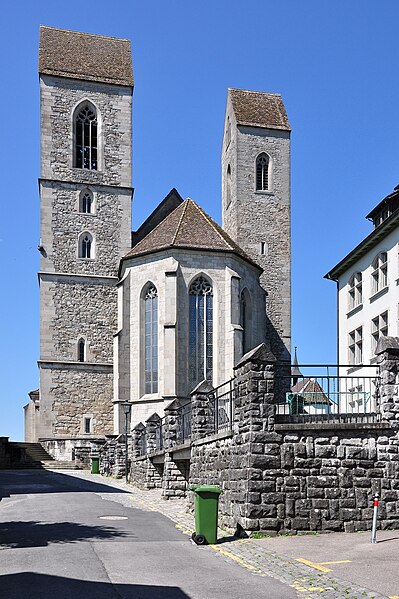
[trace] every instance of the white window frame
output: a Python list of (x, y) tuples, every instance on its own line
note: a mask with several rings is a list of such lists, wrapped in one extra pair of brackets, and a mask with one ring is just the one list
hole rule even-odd
[(363, 327), (361, 326), (354, 330), (349, 333), (348, 338), (348, 363), (351, 365), (355, 365), (362, 364), (363, 358)]
[(373, 261), (371, 266), (372, 270), (371, 275), (371, 294), (373, 295), (377, 293), (388, 286), (388, 254), (386, 251), (382, 251), (377, 255)]
[(348, 309), (351, 310), (355, 308), (363, 303), (363, 297), (362, 276), (362, 272), (357, 272), (352, 275), (349, 281), (348, 286), (349, 286), (348, 293)]
[(385, 311), (371, 320), (371, 347), (372, 353), (374, 356), (379, 339), (384, 336), (388, 336), (389, 320), (389, 316), (388, 311)]

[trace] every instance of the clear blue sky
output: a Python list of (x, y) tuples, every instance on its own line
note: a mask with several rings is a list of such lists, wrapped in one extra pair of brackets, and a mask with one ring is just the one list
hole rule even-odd
[(397, 33), (399, 10), (398, 0), (299, 0), (204, 0), (200, 2), (188, 0), (121, 0), (88, 2), (16, 1), (3, 4), (0, 28), (1, 83), (1, 175), (2, 185), (0, 251), (2, 280), (0, 303), (2, 341), (1, 347), (0, 435), (23, 439), (23, 405), (28, 402), (27, 391), (38, 387), (39, 326), (38, 261), (39, 207), (37, 180), (39, 173), (39, 94), (37, 70), (38, 29), (40, 24), (132, 39), (135, 78), (133, 179), (135, 190), (133, 209), (135, 229), (173, 186), (185, 197), (190, 196), (220, 223), (220, 152), (227, 87), (282, 93), (292, 128), (293, 345), (298, 345), (300, 363), (336, 361), (336, 323), (335, 284), (323, 279), (323, 275), (369, 232), (370, 225), (363, 216), (399, 182), (399, 95)]

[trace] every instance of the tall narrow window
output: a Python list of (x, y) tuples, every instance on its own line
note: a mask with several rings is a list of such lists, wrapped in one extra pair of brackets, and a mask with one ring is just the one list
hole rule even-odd
[(381, 252), (374, 260), (372, 264), (372, 272), (371, 276), (372, 282), (372, 293), (375, 293), (386, 287), (388, 285), (387, 270), (388, 266), (387, 257), (387, 252)]
[(80, 195), (79, 202), (79, 210), (81, 213), (85, 213), (90, 214), (93, 212), (93, 198), (92, 194), (88, 190), (84, 190)]
[(240, 300), (240, 324), (242, 328), (243, 332), (242, 343), (242, 348), (243, 354), (247, 353), (251, 348), (251, 302), (249, 293), (246, 287), (241, 293)]
[(144, 297), (145, 309), (145, 394), (158, 393), (158, 300), (157, 291), (154, 285), (150, 285), (147, 289)]
[(84, 420), (84, 432), (88, 434), (89, 433), (91, 432), (91, 418), (89, 417), (85, 417)]
[(261, 153), (256, 160), (256, 191), (265, 191), (269, 190), (269, 164), (270, 160), (268, 155), (265, 153)]
[(387, 311), (371, 320), (372, 346), (372, 352), (375, 353), (378, 341), (380, 337), (388, 336), (388, 313)]
[(209, 281), (202, 276), (198, 276), (192, 283), (189, 290), (189, 379), (192, 388), (201, 381), (205, 379), (212, 382), (213, 358), (213, 291), (212, 286)]
[(86, 233), (82, 233), (79, 239), (79, 258), (89, 259), (94, 257), (93, 252), (93, 239), (90, 233), (84, 232)]
[(229, 164), (227, 168), (226, 179), (226, 207), (230, 206), (231, 200), (231, 168)]
[(363, 360), (363, 328), (359, 326), (359, 328), (349, 333), (348, 352), (349, 364), (353, 365), (357, 364), (361, 364)]
[(85, 360), (85, 341), (82, 337), (78, 342), (78, 361), (80, 362), (84, 362)]
[(75, 167), (90, 170), (97, 170), (98, 133), (97, 116), (95, 108), (87, 102), (83, 107), (79, 108), (76, 114), (74, 123), (75, 131)]
[(350, 278), (349, 283), (349, 289), (348, 306), (349, 310), (350, 310), (362, 304), (362, 272), (357, 272)]

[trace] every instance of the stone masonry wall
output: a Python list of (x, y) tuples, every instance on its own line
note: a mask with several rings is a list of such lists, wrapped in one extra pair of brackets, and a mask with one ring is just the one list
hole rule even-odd
[[(381, 420), (373, 423), (276, 424), (274, 410), (274, 363), (270, 354), (259, 348), (243, 357), (236, 370), (236, 405), (233, 438), (213, 438), (206, 434), (200, 441), (193, 439), (191, 457), (190, 484), (219, 484), (224, 492), (220, 499), (220, 520), (231, 527), (238, 525), (248, 531), (262, 531), (270, 534), (309, 531), (347, 531), (365, 530), (371, 527), (373, 497), (376, 492), (380, 494), (379, 526), (385, 529), (399, 527), (399, 339), (395, 345), (388, 339), (380, 344), (379, 358), (381, 370)], [(206, 411), (203, 406), (202, 417), (205, 419)], [(204, 420), (201, 427), (206, 431), (206, 424)]]
[(81, 436), (84, 431), (84, 415), (92, 418), (91, 434), (86, 434), (89, 438), (113, 433), (112, 389), (113, 385), (112, 368), (108, 371), (80, 369), (79, 368), (58, 366), (54, 368), (41, 368), (41, 384), (44, 392), (52, 399), (49, 407), (43, 402), (41, 406), (41, 421), (43, 425), (39, 437), (44, 438), (54, 437)]

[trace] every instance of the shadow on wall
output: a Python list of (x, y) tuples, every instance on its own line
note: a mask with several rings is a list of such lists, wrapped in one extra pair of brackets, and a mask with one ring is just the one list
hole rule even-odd
[[(133, 533), (114, 528), (103, 526), (91, 526), (70, 522), (46, 523), (35, 521), (11, 521), (0, 523), (0, 549), (26, 548), (29, 547), (45, 547), (54, 543), (70, 543), (87, 540), (103, 540), (120, 538), (122, 537), (130, 540), (136, 537)], [(7, 597), (8, 596), (1, 593), (2, 596)]]
[(24, 597), (31, 599), (42, 599), (48, 597), (57, 597), (57, 599), (70, 599), (74, 597), (82, 599), (125, 599), (190, 599), (187, 595), (177, 587), (153, 586), (130, 584), (114, 584), (107, 582), (100, 582), (86, 581), (69, 578), (26, 572), (0, 576), (0, 582), (1, 594), (8, 599), (20, 599)]

